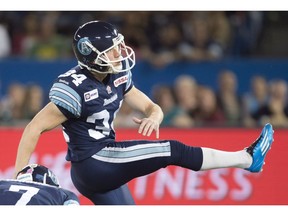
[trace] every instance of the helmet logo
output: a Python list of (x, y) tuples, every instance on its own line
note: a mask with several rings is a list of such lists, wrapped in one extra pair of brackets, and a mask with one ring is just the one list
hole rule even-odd
[(82, 38), (78, 41), (77, 46), (77, 47), (79, 51), (82, 55), (86, 55), (86, 56), (90, 54), (91, 54), (92, 50), (86, 43), (88, 42), (90, 44), (92, 43), (87, 39), (89, 38)]

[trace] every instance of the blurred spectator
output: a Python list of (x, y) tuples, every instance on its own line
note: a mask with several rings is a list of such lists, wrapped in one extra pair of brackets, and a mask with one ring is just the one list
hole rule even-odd
[(196, 126), (212, 127), (217, 126), (225, 126), (225, 122), (226, 120), (224, 114), (220, 108), (218, 107), (216, 95), (214, 91), (209, 87), (205, 86), (202, 86), (198, 87), (198, 106), (195, 114), (195, 118)]
[(0, 58), (4, 58), (9, 56), (11, 53), (12, 48), (11, 47), (11, 43), (9, 34), (7, 28), (4, 24), (0, 22), (0, 42), (1, 40), (0, 47)]
[(232, 33), (230, 24), (229, 20), (224, 11), (212, 11), (208, 12), (208, 20), (210, 28), (211, 36), (215, 42), (219, 44), (222, 48), (224, 52), (225, 55), (229, 47), (229, 45), (231, 42), (231, 35)]
[(38, 39), (39, 35), (39, 19), (38, 15), (32, 12), (24, 16), (22, 23), (23, 22), (22, 30), (21, 31), (19, 30), (13, 34), (13, 39), (12, 37), (13, 43), (13, 51), (14, 55), (18, 55), (24, 57), (28, 55), (28, 51), (32, 48)]
[(57, 33), (56, 23), (57, 19), (58, 13), (48, 13), (44, 15), (44, 16), (40, 21), (40, 34), (38, 38), (35, 42), (30, 49), (26, 50), (28, 51), (28, 57), (32, 57), (43, 60), (50, 60), (70, 58), (72, 55), (72, 46), (71, 48), (72, 39), (67, 39), (69, 38)]
[(191, 28), (190, 34), (186, 34), (182, 43), (180, 47), (181, 58), (185, 60), (199, 61), (212, 60), (219, 59), (223, 57), (224, 53), (223, 47), (217, 42), (213, 39), (212, 34), (212, 29), (211, 29), (206, 15), (203, 16), (202, 14), (194, 13), (190, 20), (190, 27), (186, 23), (186, 28)]
[(10, 85), (6, 96), (3, 97), (1, 101), (0, 120), (2, 123), (9, 124), (13, 124), (17, 121), (20, 121), (24, 119), (24, 110), (25, 94), (25, 90), (26, 92), (25, 86), (19, 83), (14, 83)]
[(160, 68), (164, 67), (169, 64), (178, 60), (179, 59), (178, 54), (178, 50), (182, 37), (178, 21), (173, 14), (173, 12), (162, 12), (160, 13), (152, 13), (148, 22), (148, 26), (146, 30), (146, 34), (148, 37), (149, 42), (149, 46), (147, 49), (143, 49), (143, 57), (147, 60), (154, 66)]
[(246, 56), (252, 54), (254, 49), (256, 48), (259, 42), (259, 38), (263, 29), (263, 12), (259, 11), (237, 11), (233, 12), (228, 12), (227, 15), (229, 19), (233, 33), (230, 47), (231, 47), (230, 55), (234, 56)]
[(175, 79), (173, 88), (175, 92), (176, 102), (190, 117), (190, 118), (194, 119), (195, 115), (195, 111), (197, 107), (197, 89), (198, 85), (196, 81), (193, 76), (186, 74), (182, 74), (184, 75), (180, 75)]
[(190, 127), (194, 125), (193, 119), (182, 109), (176, 104), (175, 98), (173, 94), (173, 91), (171, 87), (166, 85), (157, 85), (153, 87), (152, 97), (153, 99), (155, 103), (156, 103), (161, 107), (164, 114), (164, 118), (161, 124), (162, 127)]
[(258, 126), (262, 126), (266, 123), (269, 122), (275, 127), (288, 127), (288, 119), (287, 98), (287, 82), (284, 80), (278, 79), (280, 80), (273, 80), (269, 85), (269, 100), (268, 104), (263, 106), (257, 111), (253, 114), (253, 118), (257, 121), (258, 125)]
[(24, 106), (24, 114), (23, 118), (30, 120), (43, 108), (44, 102), (44, 95), (42, 87), (36, 84), (31, 84), (27, 86), (26, 91)]
[(267, 105), (269, 96), (268, 91), (268, 85), (266, 80), (263, 76), (259, 75), (258, 75), (251, 77), (250, 86), (250, 91), (246, 92), (243, 96), (243, 122), (244, 126), (249, 127), (254, 127), (256, 123), (252, 117), (253, 114), (257, 111), (263, 106)]
[(216, 94), (217, 96), (217, 101), (218, 105), (224, 114), (226, 120), (227, 126), (239, 126), (240, 123), (243, 116), (241, 108), (242, 107), (242, 103), (241, 96), (237, 93), (238, 85), (238, 81), (236, 75), (233, 71), (229, 70), (221, 70), (218, 76), (218, 90)]
[(149, 49), (147, 51), (147, 47), (149, 46), (149, 42), (144, 30), (148, 28), (148, 22), (149, 12), (141, 11), (134, 12), (132, 11), (128, 13), (122, 12), (121, 14), (123, 18), (120, 22), (121, 22), (119, 31), (124, 32), (125, 32), (125, 42), (127, 45), (132, 47), (135, 52), (136, 58), (136, 59), (140, 60), (144, 58), (147, 54), (146, 52), (148, 51), (150, 54)]

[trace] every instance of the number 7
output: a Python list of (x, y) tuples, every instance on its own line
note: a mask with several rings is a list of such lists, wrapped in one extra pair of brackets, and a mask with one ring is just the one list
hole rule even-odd
[(25, 190), (27, 192), (23, 193), (23, 194), (20, 198), (15, 205), (25, 205), (30, 201), (32, 197), (38, 193), (39, 189), (34, 187), (25, 186), (15, 185), (11, 185), (9, 189), (9, 191), (12, 191), (17, 192), (21, 190)]

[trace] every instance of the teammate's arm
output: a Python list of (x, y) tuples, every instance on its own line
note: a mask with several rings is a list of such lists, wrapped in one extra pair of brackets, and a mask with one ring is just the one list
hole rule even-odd
[(13, 177), (14, 179), (17, 174), (22, 168), (28, 164), (31, 156), (36, 147), (38, 140), (40, 136), (43, 132), (48, 131), (58, 126), (62, 123), (67, 120), (67, 119), (57, 107), (56, 105), (50, 102), (35, 116), (25, 128), (20, 141), (18, 148), (16, 160), (15, 165), (15, 171)]
[(124, 98), (125, 102), (134, 109), (139, 111), (143, 113), (146, 117), (147, 118), (139, 119), (135, 117), (133, 119), (135, 123), (139, 124), (139, 128), (138, 132), (144, 135), (145, 136), (150, 136), (153, 131), (153, 129), (156, 133), (156, 138), (159, 138), (159, 127), (163, 119), (163, 114), (162, 110), (159, 105), (155, 104), (151, 99), (142, 92), (138, 90), (134, 85), (130, 91), (126, 93)]
[(78, 196), (73, 192), (62, 188), (62, 189), (65, 193), (67, 195), (66, 199), (63, 204), (64, 205), (80, 205), (80, 202)]

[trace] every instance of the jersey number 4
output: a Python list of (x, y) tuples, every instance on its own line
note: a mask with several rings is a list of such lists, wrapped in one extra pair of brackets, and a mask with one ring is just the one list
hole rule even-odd
[(60, 77), (58, 78), (62, 77), (66, 77), (71, 76), (73, 78), (72, 82), (77, 86), (79, 86), (87, 77), (83, 74), (76, 74), (76, 70), (70, 70), (65, 73), (57, 77)]

